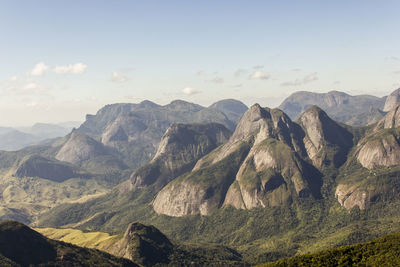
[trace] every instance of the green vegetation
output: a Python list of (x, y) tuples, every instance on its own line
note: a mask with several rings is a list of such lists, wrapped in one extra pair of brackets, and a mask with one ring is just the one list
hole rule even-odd
[(316, 253), (301, 255), (290, 258), (280, 260), (276, 262), (266, 264), (261, 266), (269, 267), (278, 266), (400, 266), (400, 234), (396, 233), (365, 243), (321, 251)]

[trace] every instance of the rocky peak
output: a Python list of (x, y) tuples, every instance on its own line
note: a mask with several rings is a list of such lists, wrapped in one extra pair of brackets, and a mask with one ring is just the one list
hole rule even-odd
[(160, 143), (156, 154), (150, 163), (143, 166), (134, 172), (131, 176), (131, 178), (120, 186), (120, 192), (128, 191), (134, 188), (138, 188), (148, 186), (153, 184), (157, 187), (160, 188), (181, 174), (192, 169), (197, 160), (228, 140), (232, 133), (222, 125), (217, 123), (210, 123), (208, 124), (174, 124), (167, 129)]
[(104, 155), (108, 154), (106, 150), (103, 145), (87, 135), (79, 132), (80, 131), (75, 131), (71, 133), (69, 138), (66, 142), (60, 149), (56, 155), (56, 159), (61, 161), (70, 162), (68, 163), (78, 164), (84, 161), (88, 160), (97, 156)]
[(159, 105), (153, 102), (148, 100), (143, 100), (145, 101), (140, 102), (138, 106), (140, 108), (154, 108), (159, 107)]
[(324, 95), (324, 100), (328, 107), (333, 107), (338, 106), (345, 103), (348, 99), (351, 96), (343, 92), (335, 91), (331, 91)]
[(141, 265), (148, 266), (152, 266), (156, 264), (167, 264), (169, 261), (168, 257), (173, 251), (174, 246), (170, 240), (154, 226), (149, 226), (136, 222), (130, 224), (124, 234), (123, 238), (113, 245), (110, 251), (112, 254), (129, 259)]
[(389, 95), (386, 99), (386, 101), (383, 110), (384, 112), (388, 112), (394, 108), (400, 100), (400, 88), (398, 88)]
[(173, 109), (178, 110), (182, 109), (190, 111), (199, 111), (205, 108), (201, 106), (196, 104), (181, 100), (174, 100), (169, 104), (164, 107), (167, 107), (169, 109)]
[(306, 133), (312, 143), (316, 149), (320, 149), (322, 147), (324, 139), (328, 129), (327, 130), (324, 123), (332, 124), (331, 120), (323, 110), (316, 106), (312, 106), (303, 113), (299, 119), (300, 123), (302, 124), (306, 131)]
[(153, 161), (160, 157), (162, 155), (168, 154), (172, 154), (178, 152), (177, 148), (184, 146), (190, 146), (196, 144), (196, 135), (203, 135), (209, 139), (213, 143), (215, 147), (220, 145), (224, 143), (228, 140), (232, 133), (221, 124), (216, 123), (202, 124), (185, 124), (175, 123), (167, 129), (161, 140), (155, 156), (154, 155)]
[[(308, 109), (300, 116), (299, 121), (305, 132), (303, 140), (308, 156), (313, 162), (315, 166), (322, 167), (323, 163), (333, 162), (336, 167), (343, 163), (345, 161), (345, 157), (352, 144), (352, 134), (346, 129), (331, 119), (323, 110), (316, 106), (313, 106)], [(328, 148), (332, 147), (337, 147), (331, 151), (335, 153), (329, 153)]]
[(380, 120), (375, 128), (375, 131), (382, 129), (384, 129), (395, 128), (400, 127), (400, 103), (396, 103), (382, 119)]
[(256, 134), (256, 143), (257, 140), (261, 141), (268, 137), (272, 137), (279, 138), (283, 131), (288, 131), (292, 126), (292, 122), (288, 116), (281, 111), (277, 109), (262, 108), (259, 104), (255, 104), (249, 108), (247, 112), (243, 115), (238, 125), (229, 142), (232, 143), (242, 140), (248, 137), (253, 134)]

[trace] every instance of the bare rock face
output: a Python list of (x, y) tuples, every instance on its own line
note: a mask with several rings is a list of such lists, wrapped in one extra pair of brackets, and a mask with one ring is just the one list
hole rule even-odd
[(300, 197), (308, 197), (311, 193), (308, 187), (308, 184), (301, 169), (302, 162), (298, 157), (287, 145), (272, 139), (265, 141), (259, 145), (253, 146), (240, 168), (236, 176), (236, 183), (231, 184), (223, 205), (230, 205), (238, 209), (250, 209), (258, 207), (263, 207), (280, 206), (290, 202), (293, 195)]
[(378, 131), (384, 129), (395, 128), (400, 127), (400, 112), (399, 107), (400, 109), (400, 103), (397, 103), (378, 123), (374, 130), (374, 131)]
[(175, 183), (168, 186), (168, 190), (161, 190), (154, 202), (153, 207), (156, 212), (160, 214), (165, 214), (171, 216), (177, 217), (196, 214), (207, 215), (219, 208), (219, 202), (214, 198), (210, 198), (205, 188), (203, 188), (197, 184), (192, 184), (189, 182), (185, 181), (179, 184)]
[(277, 206), (290, 202), (293, 197), (308, 197), (312, 196), (307, 176), (308, 171), (301, 156), (305, 154), (301, 136), (305, 135), (300, 126), (294, 123), (281, 110), (262, 108), (256, 104), (251, 107), (242, 117), (234, 133), (226, 144), (219, 147), (198, 161), (192, 172), (182, 175), (162, 189), (156, 197), (153, 203), (154, 210), (158, 213), (173, 216), (184, 216), (190, 214), (197, 214), (208, 215), (224, 205), (229, 205), (242, 209), (249, 209), (258, 207)]
[(368, 190), (359, 188), (357, 184), (355, 185), (349, 185), (339, 184), (336, 189), (335, 196), (340, 204), (340, 205), (344, 207), (348, 210), (351, 210), (353, 207), (358, 206), (360, 210), (367, 209), (370, 205), (372, 199), (379, 194), (372, 189)]
[(376, 166), (391, 166), (395, 165), (400, 164), (400, 146), (398, 136), (399, 135), (388, 132), (380, 133), (378, 131), (377, 136), (370, 137), (370, 140), (366, 141), (359, 151), (357, 158), (361, 165), (366, 168), (371, 169)]
[(218, 146), (226, 142), (232, 133), (222, 125), (215, 123), (207, 124), (175, 124), (168, 128), (161, 141), (159, 147), (155, 156), (150, 163), (136, 170), (127, 181), (120, 185), (120, 192), (125, 192), (136, 188), (140, 188), (153, 185), (158, 189), (162, 188), (166, 184), (183, 173), (191, 170), (198, 159), (205, 155)]
[[(147, 137), (144, 133), (147, 127), (143, 122), (136, 118), (132, 116), (120, 116), (111, 124), (106, 128), (101, 137), (101, 141), (104, 145), (113, 147), (120, 142), (129, 142), (136, 141), (140, 140), (144, 142)], [(159, 140), (146, 140), (146, 141), (151, 143), (156, 145)]]
[(86, 135), (77, 131), (73, 131), (68, 140), (61, 148), (56, 155), (56, 159), (62, 161), (68, 162), (74, 164), (78, 164), (82, 162), (101, 155), (106, 155), (108, 154), (106, 150), (101, 143), (98, 142)]
[(325, 164), (333, 163), (336, 168), (345, 161), (347, 153), (353, 145), (351, 133), (328, 117), (328, 115), (322, 110), (315, 105), (304, 112), (299, 119), (300, 124), (303, 126), (306, 134), (303, 139), (304, 145), (308, 156), (316, 167), (320, 168)]
[(357, 159), (363, 167), (370, 169), (374, 168), (376, 166), (391, 166), (400, 164), (400, 133), (398, 128), (400, 127), (400, 103), (397, 103), (379, 122), (370, 134), (365, 137), (359, 142)]
[(400, 101), (400, 88), (392, 92), (386, 99), (386, 101), (383, 110), (384, 112), (388, 112), (394, 108)]

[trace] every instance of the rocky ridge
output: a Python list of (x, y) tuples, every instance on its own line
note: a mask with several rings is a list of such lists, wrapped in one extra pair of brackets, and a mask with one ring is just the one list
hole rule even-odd
[(251, 107), (243, 116), (235, 131), (227, 143), (213, 151), (198, 161), (192, 171), (179, 177), (161, 190), (158, 194), (153, 203), (154, 210), (158, 213), (174, 216), (180, 216), (199, 213), (203, 215), (208, 215), (222, 206), (230, 205), (240, 209), (249, 209), (257, 207), (278, 206), (290, 202), (299, 197), (319, 197), (318, 180), (317, 169), (310, 163), (315, 161), (318, 168), (332, 164), (339, 167), (343, 162), (335, 157), (345, 156), (352, 144), (352, 134), (330, 119), (321, 109), (313, 107), (306, 111), (300, 120), (300, 124), (291, 121), (289, 117), (281, 111), (277, 109), (262, 108), (256, 104)]
[(152, 185), (159, 189), (178, 176), (190, 170), (194, 165), (198, 159), (205, 155), (218, 146), (226, 142), (232, 133), (222, 125), (215, 123), (209, 123), (207, 124), (174, 124), (168, 128), (161, 140), (156, 154), (149, 164), (147, 164), (135, 171), (127, 181), (120, 185), (120, 191), (125, 192), (136, 188), (140, 188)]

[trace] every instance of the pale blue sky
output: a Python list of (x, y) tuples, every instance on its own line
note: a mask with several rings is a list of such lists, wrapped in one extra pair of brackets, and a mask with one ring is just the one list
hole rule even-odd
[(139, 102), (145, 98), (164, 105), (177, 98), (207, 105), (224, 98), (237, 98), (249, 105), (258, 102), (265, 106), (275, 107), (292, 92), (302, 90), (321, 92), (340, 90), (353, 94), (365, 93), (383, 96), (400, 86), (400, 51), (399, 20), (400, 1), (201, 1), (64, 1), (60, 0), (34, 1), (2, 0), (0, 7), (0, 113), (0, 125), (24, 125), (36, 122), (54, 122), (70, 120), (83, 120), (86, 113), (93, 113), (105, 104), (117, 102)]

